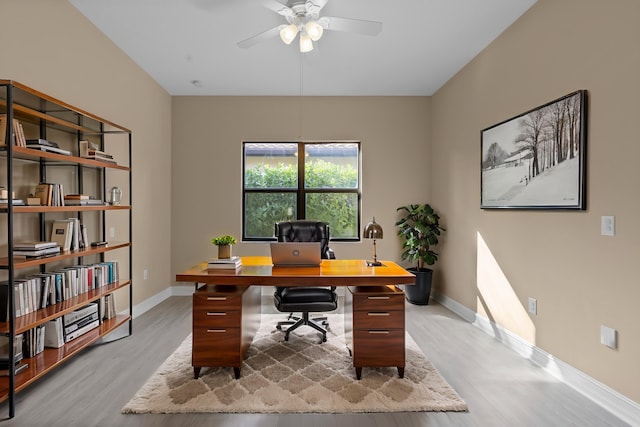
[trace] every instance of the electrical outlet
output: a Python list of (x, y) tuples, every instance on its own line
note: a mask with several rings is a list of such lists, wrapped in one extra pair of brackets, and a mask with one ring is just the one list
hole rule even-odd
[(528, 300), (528, 312), (531, 314), (537, 315), (537, 299), (529, 297)]
[(600, 340), (602, 344), (610, 348), (615, 349), (617, 348), (617, 332), (615, 329), (608, 327), (604, 325), (601, 325), (601, 336)]
[(148, 271), (149, 270), (145, 269), (143, 271), (143, 279), (146, 280), (148, 279)]
[(109, 231), (110, 237), (110, 238), (114, 238), (115, 236), (115, 227), (110, 227)]
[(601, 219), (601, 235), (606, 236), (615, 236), (615, 216), (602, 216)]

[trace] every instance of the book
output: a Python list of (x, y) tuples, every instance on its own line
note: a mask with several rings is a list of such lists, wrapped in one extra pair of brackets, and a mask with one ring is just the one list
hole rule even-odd
[(26, 140), (26, 146), (33, 145), (39, 145), (52, 147), (57, 148), (59, 148), (58, 144), (44, 139), (30, 139)]
[(89, 316), (93, 313), (98, 313), (98, 303), (91, 303), (74, 311), (70, 313), (63, 315), (63, 326), (67, 326), (72, 324), (85, 317)]
[(71, 151), (55, 147), (48, 146), (42, 145), (27, 145), (26, 147), (30, 149), (43, 151), (56, 153), (66, 155), (70, 155)]
[(22, 147), (26, 147), (26, 144), (24, 132), (22, 124), (16, 119), (13, 119), (14, 128), (15, 140), (16, 145)]
[(50, 241), (55, 242), (63, 250), (68, 250), (71, 248), (72, 228), (72, 222), (69, 220), (54, 220), (52, 227), (51, 236)]
[(80, 220), (77, 218), (69, 218), (72, 224), (72, 229), (71, 244), (70, 249), (73, 250), (78, 250), (80, 247)]
[(65, 336), (65, 342), (69, 342), (83, 335), (93, 329), (97, 328), (99, 325), (100, 320), (94, 320), (94, 321), (70, 333)]
[(5, 141), (6, 137), (7, 127), (7, 115), (5, 114), (0, 114), (0, 145), (6, 145)]
[(60, 252), (60, 247), (56, 245), (57, 246), (40, 249), (36, 249), (14, 250), (13, 252), (14, 256), (18, 256), (35, 257), (47, 255), (52, 255), (56, 254)]
[(40, 204), (43, 206), (50, 206), (52, 198), (52, 184), (40, 183), (35, 186), (34, 197), (40, 198)]
[(45, 332), (44, 343), (45, 347), (59, 348), (63, 346), (65, 342), (64, 339), (63, 327), (62, 323), (62, 319), (63, 318), (59, 317), (49, 321), (45, 325)]
[[(12, 203), (14, 206), (21, 206), (25, 205), (25, 204), (24, 200), (20, 199), (14, 199), (13, 198)], [(0, 204), (8, 204), (8, 199), (0, 199)]]
[[(28, 363), (24, 362), (20, 362), (15, 365), (14, 370), (15, 375), (19, 374), (21, 372), (27, 368), (29, 367)], [(7, 369), (0, 369), (0, 376), (9, 376), (11, 370)]]
[(207, 271), (212, 272), (238, 272), (242, 266), (242, 262), (240, 257), (236, 256), (227, 259), (212, 259), (208, 262), (207, 267)]
[(100, 205), (104, 205), (103, 201), (99, 199), (90, 199), (80, 200), (68, 199), (70, 200), (65, 200), (65, 205), (68, 206), (82, 206), (89, 205), (87, 206)]
[(90, 199), (90, 196), (89, 195), (77, 194), (68, 194), (64, 196), (65, 201), (70, 200), (86, 200)]
[(48, 241), (27, 241), (23, 242), (14, 243), (14, 250), (29, 250), (42, 249), (54, 247), (58, 245), (54, 242)]
[(238, 256), (234, 256), (230, 258), (214, 258), (209, 260), (207, 264), (224, 264), (222, 265), (235, 264), (241, 262), (241, 258)]

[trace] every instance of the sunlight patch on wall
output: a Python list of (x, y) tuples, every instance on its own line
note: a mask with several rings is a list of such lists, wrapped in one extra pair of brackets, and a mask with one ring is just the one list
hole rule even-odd
[(477, 232), (477, 287), (478, 291), (477, 304), (477, 314), (482, 316), (521, 337), (535, 346), (535, 327), (526, 309), (522, 304), (502, 270), (479, 232)]

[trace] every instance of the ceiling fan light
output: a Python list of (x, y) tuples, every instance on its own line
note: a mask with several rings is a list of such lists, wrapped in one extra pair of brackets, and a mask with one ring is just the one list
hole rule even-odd
[(305, 53), (309, 52), (313, 50), (313, 43), (309, 35), (305, 34), (301, 34), (300, 39), (300, 51), (301, 53)]
[(291, 24), (284, 27), (280, 30), (280, 35), (281, 39), (285, 44), (289, 45), (295, 38), (298, 32), (298, 28), (295, 24)]
[(317, 41), (322, 37), (323, 33), (323, 28), (318, 22), (314, 21), (310, 21), (306, 23), (305, 28), (307, 34), (308, 34), (312, 41)]

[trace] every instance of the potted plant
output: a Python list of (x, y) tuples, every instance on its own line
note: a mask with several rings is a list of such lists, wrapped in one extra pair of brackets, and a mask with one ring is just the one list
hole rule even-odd
[(434, 264), (438, 258), (438, 254), (432, 250), (431, 246), (438, 244), (438, 236), (446, 230), (439, 225), (439, 216), (429, 204), (414, 204), (403, 206), (396, 209), (404, 215), (395, 224), (398, 228), (398, 234), (403, 240), (403, 251), (401, 256), (402, 260), (413, 262), (416, 266), (406, 269), (416, 275), (416, 285), (404, 287), (407, 300), (413, 304), (426, 305), (430, 296), (433, 270), (424, 266)]
[(226, 259), (231, 258), (231, 245), (235, 244), (236, 240), (233, 236), (229, 235), (223, 235), (211, 239), (211, 243), (218, 247), (218, 259)]

